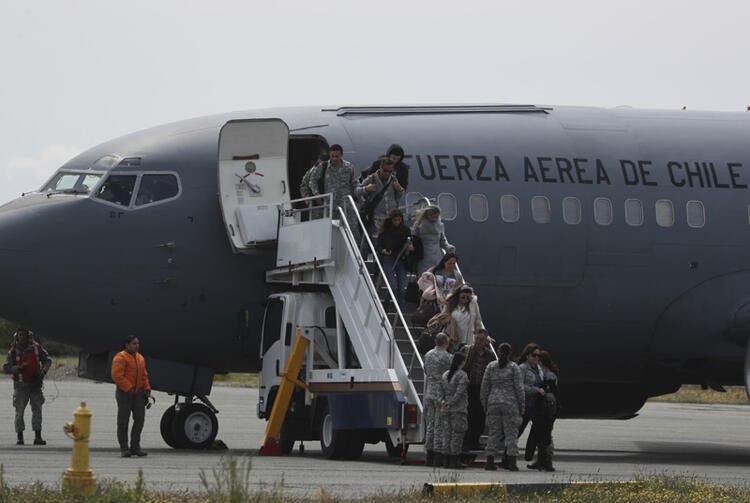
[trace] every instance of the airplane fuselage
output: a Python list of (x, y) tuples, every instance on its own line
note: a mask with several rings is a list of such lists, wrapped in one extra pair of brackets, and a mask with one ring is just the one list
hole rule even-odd
[[(636, 411), (645, 397), (673, 390), (683, 383), (742, 384), (745, 346), (750, 328), (750, 206), (750, 114), (582, 108), (433, 109), (397, 107), (381, 109), (285, 109), (242, 112), (191, 120), (150, 129), (97, 146), (66, 163), (61, 169), (109, 173), (174, 173), (179, 179), (179, 196), (162, 204), (119, 207), (87, 194), (33, 192), (0, 207), (0, 246), (5, 287), (0, 290), (0, 316), (27, 324), (46, 337), (73, 344), (92, 354), (116, 349), (128, 332), (138, 334), (146, 356), (204, 366), (219, 372), (257, 370), (262, 309), (271, 288), (264, 283), (264, 272), (274, 266), (275, 249), (263, 246), (250, 254), (234, 254), (223, 222), (217, 184), (217, 146), (220, 129), (231, 119), (280, 118), (290, 127), (290, 145), (303, 138), (344, 145), (344, 156), (361, 172), (392, 143), (403, 144), (410, 167), (409, 195), (433, 198), (441, 205), (448, 238), (457, 248), (462, 272), (478, 293), (484, 321), (494, 339), (511, 342), (517, 353), (531, 340), (550, 350), (561, 367), (561, 383), (570, 393), (569, 413), (622, 415), (622, 411)], [(311, 159), (300, 155), (289, 162), (290, 198)], [(104, 169), (96, 162), (107, 155), (140, 160)]]

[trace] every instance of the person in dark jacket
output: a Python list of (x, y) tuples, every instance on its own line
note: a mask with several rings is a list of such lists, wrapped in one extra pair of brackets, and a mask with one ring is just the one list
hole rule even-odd
[[(404, 154), (405, 156), (404, 149), (398, 144), (393, 144), (387, 149), (386, 156), (389, 157), (394, 163), (394, 171), (399, 184), (405, 191), (408, 187), (409, 177), (409, 166), (403, 162)], [(360, 181), (365, 179), (370, 175), (378, 170), (380, 166), (380, 159), (378, 159), (366, 170), (361, 173)]]
[(41, 436), (42, 422), (42, 406), (44, 402), (43, 387), (43, 380), (51, 365), (51, 360), (46, 350), (37, 342), (33, 338), (29, 330), (21, 326), (14, 335), (13, 341), (3, 366), (3, 372), (12, 374), (13, 384), (13, 403), (15, 410), (15, 430), (17, 434), (17, 445), (24, 445), (24, 433), (25, 428), (24, 415), (26, 407), (31, 402), (32, 420), (32, 428), (35, 433), (34, 445), (47, 445)]
[(521, 356), (519, 367), (524, 378), (525, 402), (525, 410), (523, 420), (519, 432), (519, 437), (528, 422), (532, 421), (538, 432), (545, 433), (544, 438), (539, 438), (540, 454), (538, 465), (531, 468), (547, 471), (554, 471), (552, 460), (551, 430), (549, 424), (549, 418), (546, 412), (547, 400), (554, 397), (545, 397), (545, 387), (546, 373), (548, 373), (540, 362), (541, 350), (538, 344), (528, 343)]
[(407, 281), (405, 260), (407, 255), (414, 250), (411, 240), (411, 233), (409, 227), (403, 224), (403, 215), (400, 210), (396, 209), (389, 214), (384, 223), (377, 240), (382, 267), (391, 288), (402, 312), (406, 311), (406, 293)]
[(539, 360), (544, 372), (544, 380), (543, 384), (545, 391), (543, 407), (538, 406), (527, 439), (525, 452), (526, 460), (531, 460), (538, 446), (539, 454), (536, 462), (526, 465), (530, 469), (553, 471), (552, 458), (554, 451), (552, 436), (553, 427), (560, 407), (558, 385), (559, 368), (552, 359), (551, 355), (548, 351), (540, 350)]

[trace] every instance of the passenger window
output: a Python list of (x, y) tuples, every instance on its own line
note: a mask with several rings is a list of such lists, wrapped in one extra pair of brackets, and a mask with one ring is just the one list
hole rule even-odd
[(551, 212), (549, 198), (542, 196), (533, 196), (531, 202), (533, 220), (538, 223), (549, 223), (551, 220)]
[(567, 197), (563, 199), (563, 216), (565, 223), (570, 224), (579, 224), (581, 221), (581, 204), (579, 199), (575, 197)]
[(176, 176), (172, 174), (143, 174), (136, 199), (135, 205), (139, 206), (156, 202), (172, 198), (178, 194), (179, 190), (178, 182)]
[(486, 196), (482, 194), (474, 194), (470, 196), (469, 204), (470, 216), (472, 220), (479, 222), (483, 222), (487, 220), (488, 216), (488, 202)]
[(627, 224), (631, 226), (640, 226), (643, 224), (644, 218), (643, 206), (641, 201), (637, 199), (625, 199), (625, 219)]
[(513, 195), (502, 195), (500, 201), (501, 217), (504, 222), (513, 223), (518, 221), (520, 217), (520, 206), (518, 198)]
[(127, 207), (130, 203), (132, 197), (136, 179), (136, 175), (110, 175), (104, 182), (97, 193), (96, 197), (105, 201)]
[(699, 201), (688, 201), (686, 206), (687, 212), (687, 222), (690, 227), (697, 228), (703, 227), (705, 224), (705, 209), (703, 203)]
[(613, 220), (613, 211), (612, 202), (607, 198), (596, 198), (594, 201), (594, 218), (596, 223), (600, 225), (610, 225)]
[(441, 219), (444, 221), (450, 221), (455, 219), (457, 215), (457, 208), (456, 199), (454, 195), (450, 193), (442, 193), (437, 196), (437, 203), (441, 210)]
[(671, 200), (660, 199), (656, 201), (655, 205), (656, 219), (657, 225), (664, 227), (670, 227), (674, 225), (675, 219), (673, 204)]

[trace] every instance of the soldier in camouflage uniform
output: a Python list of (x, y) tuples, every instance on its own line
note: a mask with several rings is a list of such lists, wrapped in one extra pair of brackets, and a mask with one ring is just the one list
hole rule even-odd
[[(314, 167), (309, 179), (309, 187), (312, 195), (319, 195), (323, 193), (332, 193), (332, 219), (339, 219), (338, 207), (346, 208), (344, 201), (347, 196), (355, 197), (356, 203), (356, 190), (358, 186), (352, 163), (343, 160), (343, 150), (340, 145), (334, 144), (329, 149), (330, 160)], [(351, 224), (353, 215), (347, 213), (346, 215)], [(322, 178), (322, 189), (320, 182)]]
[(487, 414), (486, 421), (488, 428), (488, 436), (486, 448), (487, 454), (485, 469), (490, 470), (496, 470), (495, 457), (503, 453), (502, 467), (511, 471), (518, 471), (516, 460), (518, 453), (518, 431), (525, 405), (525, 396), (522, 373), (517, 365), (510, 360), (511, 348), (509, 344), (504, 343), (499, 346), (498, 360), (491, 362), (486, 368), (482, 381), (480, 393), (481, 402)]
[(24, 415), (27, 404), (31, 403), (32, 418), (31, 423), (35, 434), (34, 445), (47, 445), (41, 436), (42, 422), (42, 405), (45, 400), (43, 392), (43, 379), (49, 370), (52, 363), (48, 353), (39, 343), (34, 340), (30, 330), (22, 327), (14, 334), (12, 345), (6, 357), (3, 367), (5, 373), (12, 374), (13, 384), (13, 405), (15, 409), (15, 430), (17, 434), (17, 445), (24, 445), (24, 432), (25, 428)]
[(442, 417), (444, 432), (444, 448), (447, 454), (444, 458), (443, 466), (447, 468), (463, 468), (463, 465), (459, 462), (459, 458), (465, 434), (468, 429), (468, 420), (467, 416), (468, 406), (468, 389), (469, 379), (463, 368), (467, 359), (463, 352), (458, 352), (453, 355), (450, 369), (443, 374), (442, 381), (444, 392), (444, 398), (442, 406)]
[(426, 388), (424, 394), (424, 414), (426, 425), (425, 442), (424, 446), (426, 454), (425, 461), (425, 466), (441, 466), (444, 452), (443, 439), (443, 429), (441, 425), (441, 408), (443, 399), (442, 376), (450, 368), (452, 356), (447, 352), (448, 338), (445, 333), (439, 332), (435, 338), (435, 348), (427, 352), (424, 359), (424, 365), (426, 380)]

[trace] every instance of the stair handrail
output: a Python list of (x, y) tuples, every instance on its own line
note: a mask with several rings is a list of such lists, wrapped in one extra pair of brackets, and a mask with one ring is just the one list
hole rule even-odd
[[(362, 221), (359, 212), (352, 196), (346, 196), (344, 203), (350, 206), (358, 224), (361, 229), (369, 250), (373, 255), (374, 260), (378, 267), (379, 277), (386, 278), (386, 277), (371, 240), (369, 234)], [(404, 328), (409, 341), (413, 349), (421, 368), (424, 369), (424, 363), (411, 333), (406, 322), (393, 292), (390, 287), (390, 283), (386, 280), (385, 282), (390, 299), (396, 310), (397, 318), (401, 323)], [(346, 228), (353, 237), (354, 235), (345, 214), (344, 208), (338, 207), (339, 212)], [(391, 342), (395, 345), (395, 337), (393, 337)], [(380, 305), (380, 298), (378, 302)]]

